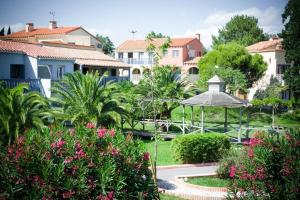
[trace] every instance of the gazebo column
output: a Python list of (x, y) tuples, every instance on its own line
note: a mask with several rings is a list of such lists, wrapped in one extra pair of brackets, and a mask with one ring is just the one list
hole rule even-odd
[(225, 117), (224, 128), (224, 132), (227, 132), (228, 127), (227, 126), (227, 107), (225, 107)]
[(205, 132), (204, 131), (204, 106), (202, 106), (201, 109), (201, 133)]
[(193, 108), (195, 107), (191, 106), (191, 123), (193, 127), (194, 125), (194, 109)]
[(185, 105), (183, 105), (182, 108), (183, 108), (182, 111), (183, 116), (182, 117), (182, 133), (185, 134)]
[(241, 143), (241, 135), (242, 121), (242, 112), (243, 114), (242, 109), (241, 107), (240, 110), (239, 123), (238, 138), (238, 143)]

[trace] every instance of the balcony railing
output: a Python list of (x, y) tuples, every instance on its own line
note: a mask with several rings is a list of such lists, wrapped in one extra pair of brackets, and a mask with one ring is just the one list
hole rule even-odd
[(149, 58), (119, 58), (118, 60), (127, 64), (137, 64), (144, 65), (142, 64), (147, 65), (154, 64), (154, 63), (153, 59)]
[(42, 86), (41, 81), (40, 79), (0, 79), (0, 83), (1, 81), (4, 85), (4, 86), (8, 88), (12, 88), (24, 83), (29, 85), (29, 90), (32, 91), (36, 91), (40, 92), (44, 95), (45, 95), (44, 90)]
[(192, 82), (194, 82), (198, 80), (199, 79), (199, 75), (197, 74), (188, 74), (187, 77), (188, 80)]

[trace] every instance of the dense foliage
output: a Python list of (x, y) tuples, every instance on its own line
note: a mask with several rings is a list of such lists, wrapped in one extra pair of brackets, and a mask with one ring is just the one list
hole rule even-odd
[(178, 69), (170, 66), (157, 66), (153, 68), (152, 73), (145, 74), (143, 78), (140, 82), (138, 86), (139, 93), (145, 97), (151, 99), (153, 94), (154, 99), (158, 99), (160, 112), (162, 117), (171, 118), (171, 111), (179, 105), (178, 100), (189, 97), (192, 93), (193, 89), (192, 84), (185, 79), (181, 79), (179, 73)]
[(231, 180), (229, 186), (229, 199), (270, 199), (274, 200), (287, 199), (299, 199), (300, 197), (300, 148), (300, 137), (299, 130), (291, 130), (290, 132), (286, 132), (283, 136), (277, 136), (260, 132), (256, 133), (252, 139), (247, 143), (246, 143), (239, 160), (237, 164), (235, 163), (230, 166), (228, 173), (229, 177)]
[[(208, 53), (201, 59), (200, 58), (199, 67), (201, 76), (199, 82), (202, 89), (207, 87), (207, 80), (211, 78), (214, 74), (219, 74), (222, 79), (224, 79), (225, 83), (231, 85), (232, 88), (248, 88), (252, 87), (253, 83), (260, 79), (264, 74), (267, 69), (267, 64), (263, 60), (262, 56), (257, 54), (251, 56), (244, 47), (236, 43), (230, 43), (226, 44), (220, 45), (213, 50)], [(233, 76), (228, 76), (229, 73)]]
[(221, 158), (223, 154), (227, 152), (230, 147), (230, 143), (229, 139), (226, 135), (222, 134), (214, 133), (201, 134), (197, 133), (199, 134), (194, 134), (182, 135), (175, 138), (172, 142), (172, 147), (174, 154), (175, 159), (180, 160), (184, 163), (195, 163), (210, 162), (217, 161)]
[(284, 79), (286, 84), (288, 85), (293, 97), (297, 100), (295, 101), (299, 106), (300, 92), (300, 73), (299, 75), (300, 69), (300, 39), (299, 41), (300, 35), (300, 0), (289, 0), (284, 10), (282, 17), (284, 25), (284, 29), (282, 31), (281, 36), (283, 39), (283, 47), (285, 50), (285, 55), (286, 61), (294, 64), (289, 68), (288, 68), (284, 75)]
[(151, 171), (148, 169), (149, 165), (149, 153), (143, 152), (139, 142), (132, 139), (131, 135), (125, 136), (113, 130), (100, 129), (96, 129), (94, 124), (88, 123), (86, 127), (78, 127), (74, 129), (51, 128), (45, 129), (41, 132), (29, 130), (24, 136), (18, 138), (16, 143), (5, 148), (1, 146), (0, 157), (0, 199), (91, 199), (110, 200), (117, 199), (153, 199), (153, 188)]
[(58, 106), (57, 111), (57, 119), (68, 120), (75, 124), (87, 123), (87, 122), (91, 121), (95, 122), (97, 126), (103, 125), (103, 126), (107, 127), (120, 124), (121, 116), (126, 114), (126, 110), (121, 105), (120, 101), (122, 96), (117, 92), (116, 85), (112, 83), (103, 84), (103, 76), (100, 77), (97, 73), (82, 74), (78, 72), (65, 75), (62, 81), (56, 84), (52, 89), (54, 96), (51, 100)]
[(212, 36), (213, 42), (213, 46), (214, 48), (221, 44), (225, 44), (231, 42), (236, 42), (241, 45), (246, 46), (252, 45), (253, 44), (257, 42), (267, 40), (267, 35), (264, 34), (262, 29), (258, 26), (258, 19), (252, 16), (242, 15), (237, 15), (233, 17), (232, 17), (230, 21), (226, 23), (226, 25), (218, 31), (218, 36)]
[(29, 85), (21, 84), (16, 87), (11, 89), (0, 86), (0, 144), (9, 144), (12, 142), (27, 129), (34, 128), (40, 130), (44, 127), (48, 120), (51, 115), (49, 111), (50, 106), (46, 99), (37, 92), (33, 92), (23, 93), (30, 88), (27, 86)]
[(101, 47), (104, 54), (112, 55), (114, 51), (115, 47), (114, 49), (114, 45), (108, 36), (101, 36), (103, 35), (96, 34), (96, 38), (101, 42), (102, 47)]

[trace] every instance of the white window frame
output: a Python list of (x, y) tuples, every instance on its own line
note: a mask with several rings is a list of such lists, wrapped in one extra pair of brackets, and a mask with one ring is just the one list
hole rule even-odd
[(174, 58), (178, 58), (179, 56), (179, 50), (178, 49), (176, 50), (172, 50), (172, 57)]

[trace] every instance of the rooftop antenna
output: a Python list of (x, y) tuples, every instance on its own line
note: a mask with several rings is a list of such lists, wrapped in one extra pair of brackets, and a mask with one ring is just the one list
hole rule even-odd
[(134, 34), (138, 31), (134, 30), (131, 30), (130, 32), (132, 35), (132, 39), (134, 39)]
[(52, 15), (52, 21), (54, 21), (55, 16), (55, 12), (54, 11), (50, 11), (49, 14)]

